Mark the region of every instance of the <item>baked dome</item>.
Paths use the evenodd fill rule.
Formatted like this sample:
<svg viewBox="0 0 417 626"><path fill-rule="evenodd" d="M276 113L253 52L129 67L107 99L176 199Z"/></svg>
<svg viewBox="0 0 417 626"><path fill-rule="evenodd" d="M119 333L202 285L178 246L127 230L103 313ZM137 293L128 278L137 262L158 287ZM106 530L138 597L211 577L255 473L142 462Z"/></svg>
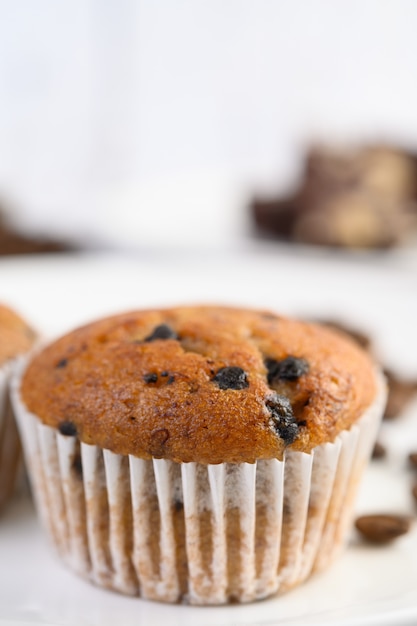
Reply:
<svg viewBox="0 0 417 626"><path fill-rule="evenodd" d="M335 439L338 433L354 424L374 399L376 392L375 368L369 356L352 341L322 326L289 319L269 312L212 306L190 306L158 310L134 311L95 322L71 332L45 348L32 359L23 377L22 398L28 409L48 425L59 429L63 435L78 436L81 441L122 454L148 459L152 457L168 459L179 462L219 463L226 462L253 462L258 459L282 458L286 448L307 452L316 446Z"/></svg>

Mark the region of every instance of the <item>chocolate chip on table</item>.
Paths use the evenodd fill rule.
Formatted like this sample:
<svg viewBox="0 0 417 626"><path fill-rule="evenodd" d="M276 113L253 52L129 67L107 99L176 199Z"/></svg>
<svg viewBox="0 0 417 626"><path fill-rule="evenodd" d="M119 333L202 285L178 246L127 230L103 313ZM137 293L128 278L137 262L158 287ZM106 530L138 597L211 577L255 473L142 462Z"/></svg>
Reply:
<svg viewBox="0 0 417 626"><path fill-rule="evenodd" d="M387 379L389 393L386 407L384 415L384 419L393 419L399 417L417 393L417 380L405 380L401 378L388 369L384 369L384 373Z"/></svg>
<svg viewBox="0 0 417 626"><path fill-rule="evenodd" d="M380 544L386 544L405 534L410 530L411 524L411 518L406 516L393 514L376 514L372 515L365 515L356 519L355 526L364 538L370 542Z"/></svg>
<svg viewBox="0 0 417 626"><path fill-rule="evenodd" d="M62 368L66 367L68 363L68 359L64 358L57 363L55 367L59 369L60 368Z"/></svg>
<svg viewBox="0 0 417 626"><path fill-rule="evenodd" d="M213 380L218 385L220 389L224 390L231 389L236 390L240 390L248 387L249 385L245 371L242 368L234 366L230 366L228 367L224 367L218 370Z"/></svg>
<svg viewBox="0 0 417 626"><path fill-rule="evenodd" d="M294 416L290 401L284 396L277 394L267 399L266 406L271 415L274 429L275 429L286 445L292 444L299 432L299 428Z"/></svg>
<svg viewBox="0 0 417 626"><path fill-rule="evenodd" d="M156 327L149 336L144 339L145 342L151 342L157 340L166 340L171 339L178 340L178 336L172 328L166 324L161 324Z"/></svg>
<svg viewBox="0 0 417 626"><path fill-rule="evenodd" d="M265 365L268 371L267 379L269 384L271 384L275 381L280 380L294 381L308 372L309 366L306 360L292 356L288 356L288 357L280 361L268 357L265 361Z"/></svg>
<svg viewBox="0 0 417 626"><path fill-rule="evenodd" d="M143 376L143 378L144 382L148 384L151 383L156 383L158 379L158 375L155 373L148 373Z"/></svg>
<svg viewBox="0 0 417 626"><path fill-rule="evenodd" d="M374 446L372 454L372 459L381 459L385 457L387 452L385 447L379 442L377 441Z"/></svg>
<svg viewBox="0 0 417 626"><path fill-rule="evenodd" d="M60 422L58 426L59 433L65 436L77 436L77 429L74 423L68 420L67 420Z"/></svg>
<svg viewBox="0 0 417 626"><path fill-rule="evenodd" d="M408 456L409 464L413 467L417 469L417 452L411 452Z"/></svg>

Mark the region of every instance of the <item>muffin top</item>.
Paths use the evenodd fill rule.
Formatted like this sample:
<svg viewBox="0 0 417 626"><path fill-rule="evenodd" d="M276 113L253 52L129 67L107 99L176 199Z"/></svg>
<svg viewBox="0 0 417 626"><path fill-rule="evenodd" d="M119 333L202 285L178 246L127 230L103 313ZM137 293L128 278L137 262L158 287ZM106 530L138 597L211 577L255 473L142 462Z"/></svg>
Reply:
<svg viewBox="0 0 417 626"><path fill-rule="evenodd" d="M29 350L34 342L35 338L35 334L22 318L9 308L0 304L0 366L9 360Z"/></svg>
<svg viewBox="0 0 417 626"><path fill-rule="evenodd" d="M349 428L372 402L376 393L375 369L370 357L352 341L322 326L293 320L268 312L209 306L200 306L131 312L98 321L73 331L45 348L33 358L25 373L22 384L22 398L28 409L48 425L57 428L63 435L76 436L83 442L121 453L147 459L152 457L169 459L179 462L219 463L226 462L253 462L257 459L282 458L285 448L308 452L317 445L333 440L341 430Z"/></svg>

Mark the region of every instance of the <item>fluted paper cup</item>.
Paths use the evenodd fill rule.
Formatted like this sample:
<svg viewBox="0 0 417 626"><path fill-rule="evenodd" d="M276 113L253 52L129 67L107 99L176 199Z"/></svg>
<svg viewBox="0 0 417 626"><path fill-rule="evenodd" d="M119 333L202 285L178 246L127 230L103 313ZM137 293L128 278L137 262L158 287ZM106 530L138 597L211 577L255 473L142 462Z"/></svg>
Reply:
<svg viewBox="0 0 417 626"><path fill-rule="evenodd" d="M346 542L359 481L371 451L386 400L385 382L378 372L378 392L375 400L353 427L340 433L334 441L317 447L309 454L287 450L284 460L260 460L255 463L205 465L197 463L178 463L161 459L145 460L131 456L122 456L64 435L43 423L26 409L19 395L19 376L14 379L12 396L37 504L42 521L62 557L71 568L95 584L128 594L159 601L198 604L220 604L232 601L247 602L288 590L330 563Z"/></svg>

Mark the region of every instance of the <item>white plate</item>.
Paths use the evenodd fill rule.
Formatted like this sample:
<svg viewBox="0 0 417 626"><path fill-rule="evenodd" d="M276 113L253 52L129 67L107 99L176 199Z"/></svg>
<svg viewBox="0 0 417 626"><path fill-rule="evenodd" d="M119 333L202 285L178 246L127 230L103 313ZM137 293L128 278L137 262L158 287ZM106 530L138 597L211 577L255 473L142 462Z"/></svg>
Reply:
<svg viewBox="0 0 417 626"><path fill-rule="evenodd" d="M333 258L300 258L290 253L279 252L251 255L224 255L197 259L185 256L176 259L160 254L141 259L114 257L56 257L0 261L0 299L18 308L47 335L54 335L96 316L129 308L183 302L224 302L272 308L279 311L312 316L339 317L370 331L378 342L380 352L391 365L409 375L417 375L417 290L414 276L375 266ZM417 624L417 528L390 547L378 548L361 545L353 535L350 548L333 568L285 596L245 606L202 608L163 605L124 597L92 587L64 568L48 545L38 525L30 502L22 497L15 501L0 522L0 624L56 624L68 626L139 624L195 626L304 625L316 624L345 626L397 624ZM414 507L410 493L412 472L405 467L404 454L417 447L416 402L398 422L384 425L383 437L389 448L389 460L373 464L367 472L358 503L357 512L390 511L413 513Z"/></svg>

